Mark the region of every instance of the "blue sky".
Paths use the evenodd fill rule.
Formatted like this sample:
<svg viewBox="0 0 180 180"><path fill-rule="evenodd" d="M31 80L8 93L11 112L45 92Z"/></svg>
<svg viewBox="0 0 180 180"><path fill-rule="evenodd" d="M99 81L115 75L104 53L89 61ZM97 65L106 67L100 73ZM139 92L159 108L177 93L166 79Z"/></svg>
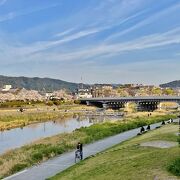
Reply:
<svg viewBox="0 0 180 180"><path fill-rule="evenodd" d="M135 83L158 84L174 80L180 80L180 1L178 0L92 0L33 0L29 1L19 0L0 0L0 74L13 76L46 77L50 77L75 82L80 82L83 76L83 83Z"/></svg>

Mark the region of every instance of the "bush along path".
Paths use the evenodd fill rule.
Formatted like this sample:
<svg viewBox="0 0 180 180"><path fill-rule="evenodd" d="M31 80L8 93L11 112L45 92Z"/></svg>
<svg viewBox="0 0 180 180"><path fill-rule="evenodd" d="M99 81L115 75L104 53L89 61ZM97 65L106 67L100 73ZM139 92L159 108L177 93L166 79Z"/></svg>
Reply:
<svg viewBox="0 0 180 180"><path fill-rule="evenodd" d="M140 126L144 126L148 124L152 124L150 129L154 129L162 123L155 123L164 120L168 120L169 118L173 118L173 116L165 116L159 116L148 118L149 119L143 118L136 118L132 120L118 121L120 122L112 123L96 124L86 128L81 128L75 131L73 135L74 139L73 138L74 146L80 139L83 144L89 144L84 146L84 158L94 155L106 149L119 143L129 139L137 135ZM63 147L53 146L49 145L45 146L40 144L33 147L36 151L32 151L30 157L24 162L20 164L16 164L13 168L12 174L30 165L28 163L39 161L39 162L45 159L52 157L55 155L61 154L63 155L51 159L31 168L24 170L5 179L22 180L35 180L33 179L43 180L56 174L66 169L74 164L74 151L69 152L62 154L63 152L68 151L68 149L72 149L72 145L68 147L65 141L71 140L69 139L64 139Z"/></svg>

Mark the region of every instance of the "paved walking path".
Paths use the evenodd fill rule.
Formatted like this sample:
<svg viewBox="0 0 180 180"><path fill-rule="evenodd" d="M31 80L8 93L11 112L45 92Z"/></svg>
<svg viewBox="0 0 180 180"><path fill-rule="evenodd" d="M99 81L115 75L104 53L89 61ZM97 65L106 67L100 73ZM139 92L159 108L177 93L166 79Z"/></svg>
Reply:
<svg viewBox="0 0 180 180"><path fill-rule="evenodd" d="M42 163L42 164L35 166L34 166L16 174L9 177L5 178L5 180L44 180L49 177L53 176L62 171L70 167L75 164L74 161L74 151L70 151L72 152L65 153L59 156ZM139 132L140 128L130 130L119 134L114 136L109 137L102 140L97 141L91 144L85 145L83 149L84 157L85 158L98 153L124 141L136 136ZM161 123L157 123L152 125L151 124L151 129L155 129L158 125L159 127Z"/></svg>

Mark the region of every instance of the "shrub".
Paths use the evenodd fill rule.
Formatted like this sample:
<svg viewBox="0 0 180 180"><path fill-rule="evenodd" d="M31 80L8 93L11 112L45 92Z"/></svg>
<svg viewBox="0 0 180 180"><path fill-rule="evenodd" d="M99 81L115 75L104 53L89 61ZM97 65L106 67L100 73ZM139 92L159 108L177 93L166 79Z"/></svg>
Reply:
<svg viewBox="0 0 180 180"><path fill-rule="evenodd" d="M179 144L180 147L180 136L178 136L177 140Z"/></svg>
<svg viewBox="0 0 180 180"><path fill-rule="evenodd" d="M152 117L147 120L148 119L142 118L135 118L133 121L129 119L129 120L122 122L124 121L116 122L118 123L113 123L109 122L101 124L95 124L87 128L83 127L76 131L83 132L88 135L86 141L88 142L101 139L105 137L111 136L122 132L136 128L150 124L162 121L163 120L167 120L171 118L172 116L158 116L156 117Z"/></svg>
<svg viewBox="0 0 180 180"><path fill-rule="evenodd" d="M2 103L1 102L0 107L3 108L16 107L20 107L26 105L27 103L23 101L7 101Z"/></svg>
<svg viewBox="0 0 180 180"><path fill-rule="evenodd" d="M81 103L80 100L74 100L75 105L76 104L80 104Z"/></svg>
<svg viewBox="0 0 180 180"><path fill-rule="evenodd" d="M180 176L180 158L175 159L168 167L168 170L173 174L177 176Z"/></svg>
<svg viewBox="0 0 180 180"><path fill-rule="evenodd" d="M32 154L32 156L31 156L33 161L37 162L42 160L43 158L43 154L41 152L37 152L37 153Z"/></svg>
<svg viewBox="0 0 180 180"><path fill-rule="evenodd" d="M14 165L11 169L11 172L12 174L22 170L26 168L27 166L28 168L28 164L25 164L21 163L23 164L18 164Z"/></svg>
<svg viewBox="0 0 180 180"><path fill-rule="evenodd" d="M46 104L49 106L53 106L54 105L53 101L48 101Z"/></svg>
<svg viewBox="0 0 180 180"><path fill-rule="evenodd" d="M56 105L57 106L62 104L62 102L57 100L55 100L53 101L54 105Z"/></svg>

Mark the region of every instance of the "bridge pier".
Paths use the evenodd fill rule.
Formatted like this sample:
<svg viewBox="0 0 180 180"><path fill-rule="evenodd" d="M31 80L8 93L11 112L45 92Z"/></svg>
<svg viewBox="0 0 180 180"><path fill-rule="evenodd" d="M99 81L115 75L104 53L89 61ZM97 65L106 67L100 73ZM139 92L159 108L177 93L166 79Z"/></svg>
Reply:
<svg viewBox="0 0 180 180"><path fill-rule="evenodd" d="M86 101L86 105L88 106L93 105L88 101Z"/></svg>
<svg viewBox="0 0 180 180"><path fill-rule="evenodd" d="M151 102L141 102L137 103L137 110L140 111L153 111L157 109L158 109L158 102L154 101L149 101Z"/></svg>
<svg viewBox="0 0 180 180"><path fill-rule="evenodd" d="M180 108L180 101L177 101L178 107L179 110Z"/></svg>
<svg viewBox="0 0 180 180"><path fill-rule="evenodd" d="M116 109L124 108L125 107L125 103L123 102L109 102L108 105L109 108Z"/></svg>
<svg viewBox="0 0 180 180"><path fill-rule="evenodd" d="M162 102L160 102L158 107L161 111L162 107Z"/></svg>
<svg viewBox="0 0 180 180"><path fill-rule="evenodd" d="M107 103L103 103L102 105L103 109L107 109L108 108L108 104Z"/></svg>
<svg viewBox="0 0 180 180"><path fill-rule="evenodd" d="M177 101L177 103L180 107L180 101Z"/></svg>

